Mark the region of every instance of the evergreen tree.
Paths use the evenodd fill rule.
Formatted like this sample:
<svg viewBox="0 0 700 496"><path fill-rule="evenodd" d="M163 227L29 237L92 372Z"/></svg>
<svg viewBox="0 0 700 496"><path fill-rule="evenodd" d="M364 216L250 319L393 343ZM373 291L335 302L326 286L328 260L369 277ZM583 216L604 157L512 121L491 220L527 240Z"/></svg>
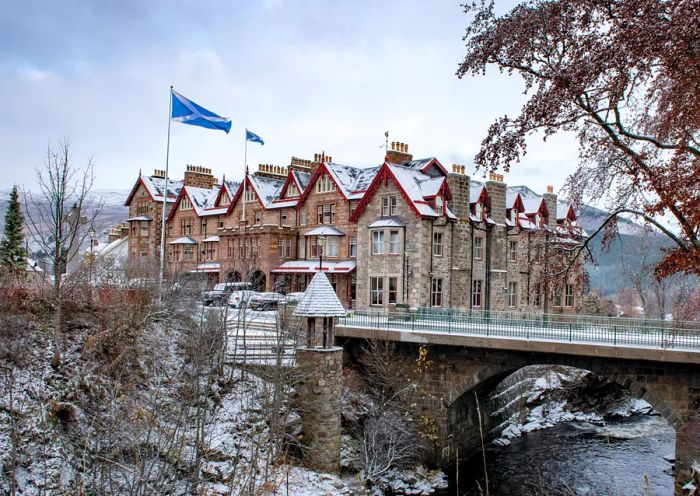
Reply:
<svg viewBox="0 0 700 496"><path fill-rule="evenodd" d="M0 271L12 274L16 276L22 276L25 272L27 262L24 244L24 235L23 230L24 220L19 203L17 187L15 185L10 194L10 199L5 218L4 236L0 244Z"/></svg>

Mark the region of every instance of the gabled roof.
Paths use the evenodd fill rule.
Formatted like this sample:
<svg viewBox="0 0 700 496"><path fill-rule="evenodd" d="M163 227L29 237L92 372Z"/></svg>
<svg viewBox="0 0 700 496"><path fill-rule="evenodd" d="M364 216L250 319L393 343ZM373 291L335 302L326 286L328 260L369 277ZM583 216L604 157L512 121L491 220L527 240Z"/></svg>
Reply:
<svg viewBox="0 0 700 496"><path fill-rule="evenodd" d="M440 217L441 213L437 212L428 200L441 193L447 201L452 197L445 177L432 177L420 171L418 167L411 167L385 162L377 173L350 220L356 221L364 210L376 190L382 182L390 179L394 182L404 198L417 217ZM454 214L446 208L447 218L455 219Z"/></svg>
<svg viewBox="0 0 700 496"><path fill-rule="evenodd" d="M346 311L337 296L326 275L321 272L317 272L312 279L302 297L293 312L294 316L315 317L337 317L346 315Z"/></svg>
<svg viewBox="0 0 700 496"><path fill-rule="evenodd" d="M524 208L523 212L527 214L534 214L539 213L544 214L548 213L546 202L545 202L543 197L536 197L532 198L527 198L523 200L523 204Z"/></svg>
<svg viewBox="0 0 700 496"><path fill-rule="evenodd" d="M214 197L213 207L220 207L221 201L223 195L227 195L229 199L229 203L233 201L236 191L240 183L232 181L228 181L224 180L221 187L219 187L218 192ZM228 209L228 204L220 208Z"/></svg>
<svg viewBox="0 0 700 496"><path fill-rule="evenodd" d="M297 200L284 201L279 202L279 195L286 180L281 178L274 178L253 173L254 174L248 174L245 180L246 187L252 187L256 194L256 199L265 209L280 208L284 208L288 206L296 206ZM243 193L244 183L242 182L238 187L233 199L227 209L225 214L230 214L233 210L239 199Z"/></svg>
<svg viewBox="0 0 700 496"><path fill-rule="evenodd" d="M435 157L425 158L402 162L400 165L423 173L432 176L437 176L441 175L446 176L449 175L447 171Z"/></svg>
<svg viewBox="0 0 700 496"><path fill-rule="evenodd" d="M129 206L135 193L140 185L143 185L146 190L154 201L159 202L163 202L163 194L165 187L165 179L160 177L146 176L140 175L133 187L125 202L125 206ZM179 194L183 186L183 181L168 179L168 192L166 202L171 203L175 201Z"/></svg>
<svg viewBox="0 0 700 496"><path fill-rule="evenodd" d="M506 196L506 209L511 209L515 208L519 212L524 212L524 206L522 198L519 192L511 191L507 191Z"/></svg>
<svg viewBox="0 0 700 496"><path fill-rule="evenodd" d="M318 179L325 173L327 173L336 186L337 189L346 200L352 200L361 199L379 170L379 167L362 168L349 166L333 163L320 163L318 167L310 178L309 182L302 195L301 199L303 202Z"/></svg>
<svg viewBox="0 0 700 496"><path fill-rule="evenodd" d="M300 193L305 191L309 184L311 177L311 172L305 172L297 170L293 170L292 175L300 191Z"/></svg>
<svg viewBox="0 0 700 496"><path fill-rule="evenodd" d="M574 210L572 205L566 203L558 202L557 205L557 220L564 220L566 219L574 222L577 218Z"/></svg>

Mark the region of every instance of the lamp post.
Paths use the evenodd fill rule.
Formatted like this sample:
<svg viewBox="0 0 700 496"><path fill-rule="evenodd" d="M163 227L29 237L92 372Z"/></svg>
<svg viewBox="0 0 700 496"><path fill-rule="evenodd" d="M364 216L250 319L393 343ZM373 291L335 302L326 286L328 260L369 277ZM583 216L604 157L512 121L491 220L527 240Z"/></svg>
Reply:
<svg viewBox="0 0 700 496"><path fill-rule="evenodd" d="M325 236L320 235L322 236L318 236L318 240L319 260L319 272L322 271L322 266L323 248L325 241Z"/></svg>
<svg viewBox="0 0 700 496"><path fill-rule="evenodd" d="M89 275L90 291L92 295L92 287L94 283L93 278L94 249L95 240L97 234L93 226L91 226L88 232L88 235L90 239L90 246Z"/></svg>

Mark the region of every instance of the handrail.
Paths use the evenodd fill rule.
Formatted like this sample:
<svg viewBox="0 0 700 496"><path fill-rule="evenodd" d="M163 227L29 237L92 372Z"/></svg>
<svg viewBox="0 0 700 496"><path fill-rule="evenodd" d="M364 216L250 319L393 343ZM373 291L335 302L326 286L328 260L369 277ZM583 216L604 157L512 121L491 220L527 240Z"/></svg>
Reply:
<svg viewBox="0 0 700 496"><path fill-rule="evenodd" d="M338 320L339 326L391 329L412 332L438 332L450 334L469 334L532 340L547 340L601 344L616 346L640 346L666 349L670 348L700 351L700 322L648 320L557 314L532 314L508 312L419 309L418 311L398 312L356 311Z"/></svg>

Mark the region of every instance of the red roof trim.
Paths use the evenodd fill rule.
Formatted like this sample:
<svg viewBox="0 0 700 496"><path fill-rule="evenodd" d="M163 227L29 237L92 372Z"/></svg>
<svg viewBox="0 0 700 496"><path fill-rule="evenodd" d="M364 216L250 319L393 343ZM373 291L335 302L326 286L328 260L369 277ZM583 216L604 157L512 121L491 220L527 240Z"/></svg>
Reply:
<svg viewBox="0 0 700 496"><path fill-rule="evenodd" d="M386 180L390 177L406 202L414 212L417 218L421 219L421 215L413 202L402 187L400 183L393 174L388 166L387 162L384 162L377 173L374 178L350 219L351 222L356 222L364 210L377 189L381 183L382 180Z"/></svg>
<svg viewBox="0 0 700 496"><path fill-rule="evenodd" d="M446 177L448 174L448 172L437 159L433 157L420 171L424 173L428 169L433 165L437 165L438 167L441 171Z"/></svg>
<svg viewBox="0 0 700 496"><path fill-rule="evenodd" d="M340 196L346 201L350 200L344 195L342 188L338 184L333 175L328 169L325 163L322 162L314 172L308 184L306 189L301 195L299 201L300 206L306 199L312 190L324 170L336 187L336 192L340 192Z"/></svg>
<svg viewBox="0 0 700 496"><path fill-rule="evenodd" d="M227 217L231 214L243 192L244 183L248 183L252 187L256 194L256 198L258 202L262 206L264 210L267 210L262 202L260 198L260 194L254 186L252 181L250 179L250 175L247 175L244 180L244 181L240 183L235 195L230 204L225 214Z"/></svg>

